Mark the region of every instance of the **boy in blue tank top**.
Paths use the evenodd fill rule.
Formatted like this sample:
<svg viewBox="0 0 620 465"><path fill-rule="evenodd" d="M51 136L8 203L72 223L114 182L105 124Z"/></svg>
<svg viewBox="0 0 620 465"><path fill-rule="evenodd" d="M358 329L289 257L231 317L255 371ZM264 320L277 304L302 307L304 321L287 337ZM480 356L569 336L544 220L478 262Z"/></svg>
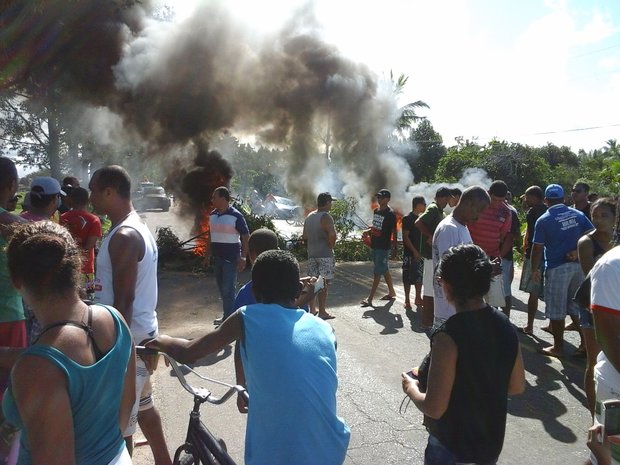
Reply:
<svg viewBox="0 0 620 465"><path fill-rule="evenodd" d="M250 401L245 447L245 465L290 465L341 465L344 461L351 433L345 422L336 413L337 370L335 337L330 324L296 307L295 302L302 288L299 278L299 267L295 258L287 251L271 250L263 253L258 257L252 270L252 288L258 303L240 308L212 332L191 341L161 335L146 345L151 348L165 352L180 362L188 363L215 352L238 339Z"/></svg>

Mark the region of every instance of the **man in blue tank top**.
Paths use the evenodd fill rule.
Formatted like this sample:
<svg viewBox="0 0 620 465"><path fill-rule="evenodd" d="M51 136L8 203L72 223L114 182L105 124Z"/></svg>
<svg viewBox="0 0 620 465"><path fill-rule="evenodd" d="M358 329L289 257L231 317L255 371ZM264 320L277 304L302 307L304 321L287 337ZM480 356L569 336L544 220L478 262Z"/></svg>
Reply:
<svg viewBox="0 0 620 465"><path fill-rule="evenodd" d="M296 307L295 300L301 290L298 262L288 251L271 250L260 254L252 270L253 291L259 303L240 308L213 331L192 341L161 335L146 346L166 352L178 361L188 363L215 352L236 340L240 341L242 362L251 401L248 410L245 451L245 464L295 465L341 465L344 461L351 433L345 422L337 416L336 407L337 374L335 337L332 328L327 322Z"/></svg>

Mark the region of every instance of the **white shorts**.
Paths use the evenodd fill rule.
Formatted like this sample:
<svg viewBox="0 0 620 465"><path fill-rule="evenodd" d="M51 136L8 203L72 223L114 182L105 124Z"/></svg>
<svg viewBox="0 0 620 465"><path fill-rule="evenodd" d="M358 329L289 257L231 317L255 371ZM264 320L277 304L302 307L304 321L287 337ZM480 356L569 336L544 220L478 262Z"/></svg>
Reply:
<svg viewBox="0 0 620 465"><path fill-rule="evenodd" d="M434 297L434 293L433 289L434 283L434 271L433 260L424 258L423 283L423 296Z"/></svg>
<svg viewBox="0 0 620 465"><path fill-rule="evenodd" d="M108 465L132 465L132 460L128 452L126 447L123 447L122 451L109 462Z"/></svg>
<svg viewBox="0 0 620 465"><path fill-rule="evenodd" d="M152 389L150 381L150 375L143 360L139 357L136 358L136 399L132 409L128 424L123 434L124 437L132 436L136 431L137 427L139 411L144 411L153 408Z"/></svg>
<svg viewBox="0 0 620 465"><path fill-rule="evenodd" d="M602 402L608 400L615 400L620 399L620 373L618 373L601 350L597 358L597 363L594 369L594 375L596 398L596 403L594 424L603 424L604 419L602 415ZM593 464L597 464L596 459L591 452L590 457ZM612 465L620 463L612 458Z"/></svg>
<svg viewBox="0 0 620 465"><path fill-rule="evenodd" d="M504 307L506 303L505 295L503 285L503 278L501 274L500 274L492 278L490 288L488 293L484 297L485 302L489 305L496 307Z"/></svg>
<svg viewBox="0 0 620 465"><path fill-rule="evenodd" d="M307 271L309 276L316 276L314 277L323 276L327 280L333 280L335 272L335 261L334 257L324 257L322 258L309 258L307 264Z"/></svg>

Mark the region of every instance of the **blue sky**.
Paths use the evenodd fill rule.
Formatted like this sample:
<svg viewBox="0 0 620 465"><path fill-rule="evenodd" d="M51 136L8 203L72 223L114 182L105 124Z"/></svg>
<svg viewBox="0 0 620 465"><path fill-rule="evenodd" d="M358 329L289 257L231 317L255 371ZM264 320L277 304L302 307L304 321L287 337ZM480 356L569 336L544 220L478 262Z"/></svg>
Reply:
<svg viewBox="0 0 620 465"><path fill-rule="evenodd" d="M423 100L432 107L426 114L449 146L457 135L486 142L493 137L537 145L549 142L570 145L574 150L600 148L607 139L620 137L620 2L583 0L526 1L455 0L438 2L383 0L374 9L346 1L318 3L319 16L323 15L330 30L339 22L331 12L335 3L341 5L342 13L368 8L368 12L333 34L335 41L361 61L366 61L380 73L404 73L410 76L404 101ZM606 126L602 129L578 131L567 130Z"/></svg>
<svg viewBox="0 0 620 465"><path fill-rule="evenodd" d="M455 137L476 138L483 143L496 138L542 146L547 142L589 150L602 147L607 139L620 138L620 2L613 0L449 0L439 1L417 0L386 0L367 2L348 0L314 0L315 10L327 39L337 45L345 55L367 64L381 75L404 73L410 77L401 103L422 99L432 107L424 113L443 136L447 145L453 145ZM306 3L300 0L279 1L227 0L228 4L253 27L266 30L276 28L289 16L292 9ZM192 0L177 0L174 4L177 11L189 9ZM603 127L598 129L572 131L591 127Z"/></svg>

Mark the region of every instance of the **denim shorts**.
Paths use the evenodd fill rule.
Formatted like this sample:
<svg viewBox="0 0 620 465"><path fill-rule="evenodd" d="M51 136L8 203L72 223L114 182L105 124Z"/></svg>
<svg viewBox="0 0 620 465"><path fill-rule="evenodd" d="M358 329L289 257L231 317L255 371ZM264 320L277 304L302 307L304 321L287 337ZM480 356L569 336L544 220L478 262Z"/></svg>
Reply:
<svg viewBox="0 0 620 465"><path fill-rule="evenodd" d="M425 450L424 465L476 465L476 463L458 461L458 458L449 450L433 435L429 435L427 446ZM497 460L494 460L480 465L496 465Z"/></svg>
<svg viewBox="0 0 620 465"><path fill-rule="evenodd" d="M383 275L389 271L389 257L390 249L372 249L372 257L374 266L373 271L374 275Z"/></svg>
<svg viewBox="0 0 620 465"><path fill-rule="evenodd" d="M580 307L579 310L579 315L580 327L583 329L593 329L594 327L593 322L593 318L592 313L588 310L584 308Z"/></svg>

